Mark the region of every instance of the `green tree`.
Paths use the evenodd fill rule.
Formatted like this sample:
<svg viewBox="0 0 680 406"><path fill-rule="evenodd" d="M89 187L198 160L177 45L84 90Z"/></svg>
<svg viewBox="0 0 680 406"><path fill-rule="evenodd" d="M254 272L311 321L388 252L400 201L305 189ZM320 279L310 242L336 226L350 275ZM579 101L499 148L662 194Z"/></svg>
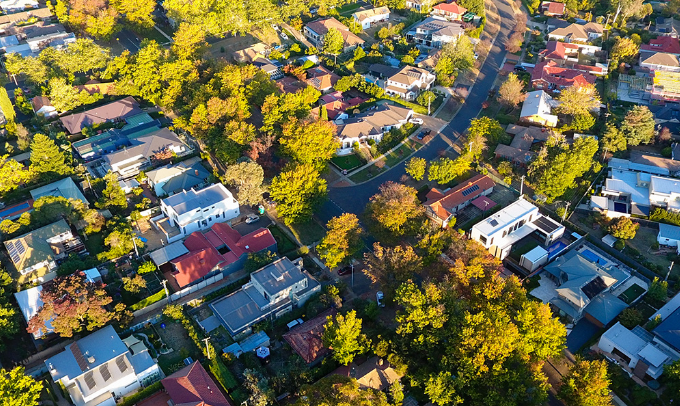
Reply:
<svg viewBox="0 0 680 406"><path fill-rule="evenodd" d="M640 226L638 223L634 223L630 218L626 217L619 217L610 224L608 228L609 233L616 238L624 240L631 239L635 237L636 233Z"/></svg>
<svg viewBox="0 0 680 406"><path fill-rule="evenodd" d="M623 310L623 311L619 317L619 319L622 325L629 329L633 329L634 327L639 325L643 323L644 319L641 313L636 309L632 308L628 308Z"/></svg>
<svg viewBox="0 0 680 406"><path fill-rule="evenodd" d="M365 261L366 267L364 272L373 284L379 285L388 298L393 297L394 293L400 285L408 281L414 274L418 274L422 267L422 260L415 252L411 246L397 246L393 248L384 247L379 243L375 243L373 247L373 253L365 253Z"/></svg>
<svg viewBox="0 0 680 406"><path fill-rule="evenodd" d="M278 258L276 254L271 252L267 250L267 251L256 253L249 253L247 259L245 263L244 268L246 272L251 273L265 266L274 262Z"/></svg>
<svg viewBox="0 0 680 406"><path fill-rule="evenodd" d="M360 250L362 246L361 238L362 230L356 215L349 213L345 213L340 216L332 218L327 225L328 231L317 246L320 258L324 260L326 266L330 268L334 268L345 261L354 257Z"/></svg>
<svg viewBox="0 0 680 406"><path fill-rule="evenodd" d="M680 396L680 359L670 364L664 366L664 374L666 378L666 390L670 391L669 395L671 399L678 399L678 396Z"/></svg>
<svg viewBox="0 0 680 406"><path fill-rule="evenodd" d="M612 404L609 386L610 383L607 371L607 364L605 360L596 360L590 361L578 358L570 369L568 374L563 377L562 382L557 395L567 406L608 406Z"/></svg>
<svg viewBox="0 0 680 406"><path fill-rule="evenodd" d="M437 182L441 185L445 185L452 181L457 177L462 175L471 169L471 161L463 154L454 160L447 158L441 158L431 163L428 172L428 180ZM481 146L477 143L477 147ZM476 133L469 133L473 135Z"/></svg>
<svg viewBox="0 0 680 406"><path fill-rule="evenodd" d="M157 3L153 0L139 0L135 1L115 0L110 0L111 4L117 11L129 24L138 29L147 30L153 29L154 25L153 14Z"/></svg>
<svg viewBox="0 0 680 406"><path fill-rule="evenodd" d="M24 151L28 149L30 145L32 138L25 126L21 124L17 124L16 127L17 145L20 151Z"/></svg>
<svg viewBox="0 0 680 406"><path fill-rule="evenodd" d="M138 250L143 248L144 244L133 232L131 225L127 221L114 217L115 218L107 222L107 229L109 233L104 240L104 244L109 247L109 251L103 252L98 255L98 259L103 260L114 260L130 253L134 249L136 244Z"/></svg>
<svg viewBox="0 0 680 406"><path fill-rule="evenodd" d="M464 7L469 11L474 13L477 15L481 16L485 15L484 1L480 0L462 0L458 3L463 7Z"/></svg>
<svg viewBox="0 0 680 406"><path fill-rule="evenodd" d="M54 141L45 135L39 133L34 135L31 145L30 170L33 175L42 180L54 178L63 175L67 175L72 173L72 166L66 160L66 155L56 145Z"/></svg>
<svg viewBox="0 0 680 406"><path fill-rule="evenodd" d="M0 109L4 115L5 119L8 123L12 122L13 124L15 121L16 114L14 108L14 107L9 97L5 88L3 87L0 91Z"/></svg>
<svg viewBox="0 0 680 406"><path fill-rule="evenodd" d="M627 139L623 133L615 124L611 123L607 123L605 131L602 138L601 145L602 149L612 153L619 151L625 151L627 148Z"/></svg>
<svg viewBox="0 0 680 406"><path fill-rule="evenodd" d="M324 36L323 41L323 51L327 54L333 55L337 58L338 54L342 53L344 46L344 39L340 31L336 28L330 28Z"/></svg>
<svg viewBox="0 0 680 406"><path fill-rule="evenodd" d="M261 200L266 187L263 186L264 176L264 170L260 165L254 162L242 162L237 164L229 166L225 172L224 178L224 182L236 186L238 190L237 194L237 198L241 205L257 205Z"/></svg>
<svg viewBox="0 0 680 406"><path fill-rule="evenodd" d="M172 53L178 57L176 58L191 60L195 59L207 48L206 34L199 25L185 23L181 23L178 29L173 36Z"/></svg>
<svg viewBox="0 0 680 406"><path fill-rule="evenodd" d="M395 380L390 386L389 391L392 402L395 406L401 406L403 402L404 398L403 387L399 380Z"/></svg>
<svg viewBox="0 0 680 406"><path fill-rule="evenodd" d="M367 388L361 388L357 380L348 377L336 374L331 374L309 385L304 385L300 390L300 396L293 406L343 406L347 405L358 406L391 406L384 393L375 389Z"/></svg>
<svg viewBox="0 0 680 406"><path fill-rule="evenodd" d="M362 59L366 56L366 53L361 46L357 46L354 51L353 59L354 61L358 61Z"/></svg>
<svg viewBox="0 0 680 406"><path fill-rule="evenodd" d="M24 166L15 160L8 158L8 154L0 157L0 193L5 193L15 189L30 179L30 175L28 171L24 170Z"/></svg>
<svg viewBox="0 0 680 406"><path fill-rule="evenodd" d="M96 101L97 96L90 95L87 91L84 90L80 91L71 85L64 78L56 77L49 80L49 90L48 90L50 101L52 104L58 111L63 112L71 110L83 104L88 104Z"/></svg>
<svg viewBox="0 0 680 406"><path fill-rule="evenodd" d="M468 37L462 34L456 41L445 44L442 49L441 57L446 57L450 58L452 66L459 71L466 71L473 67L475 62L475 57L474 46Z"/></svg>
<svg viewBox="0 0 680 406"><path fill-rule="evenodd" d="M125 194L119 183L117 174L110 171L103 177L106 184L99 200L96 204L96 207L100 209L119 209L121 210L127 208L128 204Z"/></svg>
<svg viewBox="0 0 680 406"><path fill-rule="evenodd" d="M318 171L325 169L328 162L335 154L340 145L335 137L335 125L327 121L322 121L304 122L291 121L283 127L283 135L278 139L283 148L283 152L291 157L299 163L311 165Z"/></svg>
<svg viewBox="0 0 680 406"><path fill-rule="evenodd" d="M315 207L322 201L327 192L327 185L325 180L321 179L318 171L311 164L297 164L283 171L273 179L270 188L270 193L272 198L277 204L277 212L279 216L283 218L286 224L290 224L307 221L311 216Z"/></svg>
<svg viewBox="0 0 680 406"><path fill-rule="evenodd" d="M123 284L123 288L127 291L133 294L138 294L144 289L146 289L146 280L140 275L138 274L133 277L122 277Z"/></svg>
<svg viewBox="0 0 680 406"><path fill-rule="evenodd" d="M14 53L6 56L5 66L8 72L13 75L24 75L27 79L30 82L37 85L43 84L48 78L50 72L49 67L38 58L34 57L22 57L19 53Z"/></svg>
<svg viewBox="0 0 680 406"><path fill-rule="evenodd" d="M498 91L498 98L499 102L508 107L516 108L518 104L524 101L526 94L524 91L524 84L515 73L510 73L507 78L500 87Z"/></svg>
<svg viewBox="0 0 680 406"><path fill-rule="evenodd" d="M0 370L0 403L4 405L29 406L38 406L39 400L43 385L42 381L37 381L30 376L25 374L23 367L16 367L9 371L4 369Z"/></svg>
<svg viewBox="0 0 680 406"><path fill-rule="evenodd" d="M156 271L156 266L153 262L149 261L144 261L139 267L137 271L138 274L143 274L152 273Z"/></svg>
<svg viewBox="0 0 680 406"><path fill-rule="evenodd" d="M668 281L662 281L657 277L655 277L649 287L647 294L647 296L653 300L660 302L665 302L668 296L667 292L668 286Z"/></svg>
<svg viewBox="0 0 680 406"><path fill-rule="evenodd" d="M266 406L272 404L274 397L274 393L269 384L269 379L263 376L259 371L252 369L246 369L244 372L244 379L245 377L244 385L250 394L247 403L254 406Z"/></svg>
<svg viewBox="0 0 680 406"><path fill-rule="evenodd" d="M406 173L410 175L414 180L419 181L423 179L425 175L427 166L427 161L423 158L413 157L407 162L406 167Z"/></svg>
<svg viewBox="0 0 680 406"><path fill-rule="evenodd" d="M435 101L437 96L434 92L428 90L423 92L418 96L417 101L421 106L424 106L428 108L428 114L431 114L430 107L431 109L431 103Z"/></svg>
<svg viewBox="0 0 680 406"><path fill-rule="evenodd" d="M635 146L641 144L648 144L654 139L655 131L655 125L654 116L647 106L640 105L636 105L628 111L622 124L621 129L627 140L628 145Z"/></svg>
<svg viewBox="0 0 680 406"><path fill-rule="evenodd" d="M362 320L356 317L356 312L352 310L344 316L338 313L335 317L329 316L326 324L324 328L323 339L324 345L332 349L334 359L344 365L349 365L353 360L355 356L364 352L370 347L370 342L366 336L361 333L362 324Z"/></svg>
<svg viewBox="0 0 680 406"><path fill-rule="evenodd" d="M489 143L508 143L510 142L504 128L501 125L497 120L486 117L483 117L471 120L470 125L468 128L468 134L478 134L484 136Z"/></svg>
<svg viewBox="0 0 680 406"><path fill-rule="evenodd" d="M634 57L638 54L639 50L639 44L636 44L631 38L625 37L617 37L610 53L611 62L611 66L615 68L622 62L631 62Z"/></svg>
<svg viewBox="0 0 680 406"><path fill-rule="evenodd" d="M589 84L581 86L571 86L563 90L558 98L560 104L556 109L559 113L573 116L590 114L591 111L599 107L601 103L596 89L594 85Z"/></svg>
<svg viewBox="0 0 680 406"><path fill-rule="evenodd" d="M423 209L417 197L417 191L410 187L393 182L388 182L380 186L379 193L371 197L367 207L367 211L372 219L378 224L385 229L396 235L401 235L417 226L417 221L423 213Z"/></svg>

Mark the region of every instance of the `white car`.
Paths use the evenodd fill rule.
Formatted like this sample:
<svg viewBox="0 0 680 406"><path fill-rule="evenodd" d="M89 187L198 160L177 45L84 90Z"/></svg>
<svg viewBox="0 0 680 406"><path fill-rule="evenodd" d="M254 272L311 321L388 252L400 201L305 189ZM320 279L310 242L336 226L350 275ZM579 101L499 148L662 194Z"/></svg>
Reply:
<svg viewBox="0 0 680 406"><path fill-rule="evenodd" d="M289 39L287 35L285 33L281 32L280 35L281 38L285 40L288 40Z"/></svg>
<svg viewBox="0 0 680 406"><path fill-rule="evenodd" d="M384 295L382 291L378 291L377 293L376 291L376 297L377 303L379 307L385 307L384 300Z"/></svg>
<svg viewBox="0 0 680 406"><path fill-rule="evenodd" d="M251 224L256 222L260 220L260 217L257 215L248 215L245 220L246 224Z"/></svg>
<svg viewBox="0 0 680 406"><path fill-rule="evenodd" d="M409 121L410 123L415 124L421 125L423 124L423 120L420 118L411 118Z"/></svg>

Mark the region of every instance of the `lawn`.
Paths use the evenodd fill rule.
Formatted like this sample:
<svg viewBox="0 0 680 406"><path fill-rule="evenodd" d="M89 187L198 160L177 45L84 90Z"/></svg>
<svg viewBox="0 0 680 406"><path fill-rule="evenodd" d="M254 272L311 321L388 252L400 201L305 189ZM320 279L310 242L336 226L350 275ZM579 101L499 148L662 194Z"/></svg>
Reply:
<svg viewBox="0 0 680 406"><path fill-rule="evenodd" d="M360 4L358 3L350 3L337 8L338 13L345 16L349 15L353 13L359 8L360 8Z"/></svg>
<svg viewBox="0 0 680 406"><path fill-rule="evenodd" d="M419 148L421 144L415 143L409 140L400 146L400 147L386 155L386 165L391 168L396 165L411 154Z"/></svg>
<svg viewBox="0 0 680 406"><path fill-rule="evenodd" d="M627 304L631 303L636 299L643 293L645 292L644 288L643 288L636 284L633 284L618 297Z"/></svg>
<svg viewBox="0 0 680 406"><path fill-rule="evenodd" d="M367 168L349 177L354 183L361 183L368 180L373 177L378 175L385 170L383 167L379 167L374 164ZM379 161L385 164L385 157Z"/></svg>
<svg viewBox="0 0 680 406"><path fill-rule="evenodd" d="M105 251L104 238L103 234L99 233L94 233L96 234L91 234L87 236L87 240L84 241L84 245L85 245L88 251L91 256L95 256L100 253Z"/></svg>
<svg viewBox="0 0 680 406"><path fill-rule="evenodd" d="M305 245L309 245L322 239L326 232L325 228L312 219L306 223L294 224L289 227L293 233L300 242Z"/></svg>
<svg viewBox="0 0 680 406"><path fill-rule="evenodd" d="M273 225L268 228L272 234L277 242L277 248L280 254L287 253L294 250L298 248L296 244L276 225Z"/></svg>
<svg viewBox="0 0 680 406"><path fill-rule="evenodd" d="M352 155L338 156L331 159L331 162L340 169L347 170L351 170L360 166L361 166L362 162L361 161L356 154L350 154Z"/></svg>
<svg viewBox="0 0 680 406"><path fill-rule="evenodd" d="M665 254L657 254L657 252L651 248L657 241L657 232L649 228L644 227L640 227L637 232L635 238L626 241L626 245L630 246L638 251L643 255L645 260L650 262L666 270L667 270L670 265L670 261ZM674 274L679 271L674 267Z"/></svg>
<svg viewBox="0 0 680 406"><path fill-rule="evenodd" d="M173 322L166 321L163 329L160 324L154 326L160 337L167 347L173 349L171 353L159 355L158 362L166 375L170 375L184 366L183 360L188 357L192 357L194 360L198 359L201 353L189 336L180 322L173 321Z"/></svg>

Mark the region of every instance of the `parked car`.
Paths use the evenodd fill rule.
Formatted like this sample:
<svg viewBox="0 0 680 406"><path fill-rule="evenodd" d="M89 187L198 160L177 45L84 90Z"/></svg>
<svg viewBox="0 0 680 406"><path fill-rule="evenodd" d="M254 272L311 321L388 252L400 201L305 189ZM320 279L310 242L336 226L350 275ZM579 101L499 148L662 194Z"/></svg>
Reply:
<svg viewBox="0 0 680 406"><path fill-rule="evenodd" d="M377 293L376 291L376 297L377 303L379 307L385 307L384 300L384 295L382 291L378 291Z"/></svg>
<svg viewBox="0 0 680 406"><path fill-rule="evenodd" d="M431 134L431 130L427 129L429 130L424 130L419 133L417 137L420 140L422 140L427 136Z"/></svg>
<svg viewBox="0 0 680 406"><path fill-rule="evenodd" d="M297 319L292 321L288 323L287 322L287 326L288 330L290 330L296 326L303 324L305 322L300 318Z"/></svg>
<svg viewBox="0 0 680 406"><path fill-rule="evenodd" d="M420 118L411 118L409 121L410 123L415 124L421 125L423 124L423 120Z"/></svg>
<svg viewBox="0 0 680 406"><path fill-rule="evenodd" d="M352 267L350 266L346 266L342 268L339 268L337 272L339 276L350 274L352 271Z"/></svg>
<svg viewBox="0 0 680 406"><path fill-rule="evenodd" d="M288 40L289 39L287 35L285 33L281 32L280 35L281 38L285 40Z"/></svg>
<svg viewBox="0 0 680 406"><path fill-rule="evenodd" d="M526 68L525 68L522 66L515 66L514 69L514 71L519 72L526 72Z"/></svg>
<svg viewBox="0 0 680 406"><path fill-rule="evenodd" d="M252 214L247 216L245 221L247 225L248 224L251 224L256 222L260 220L260 216Z"/></svg>

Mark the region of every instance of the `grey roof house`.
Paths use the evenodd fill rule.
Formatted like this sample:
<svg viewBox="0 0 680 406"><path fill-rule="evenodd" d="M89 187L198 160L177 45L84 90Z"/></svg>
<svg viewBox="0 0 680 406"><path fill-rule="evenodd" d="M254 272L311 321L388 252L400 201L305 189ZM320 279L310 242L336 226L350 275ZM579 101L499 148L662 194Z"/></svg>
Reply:
<svg viewBox="0 0 680 406"><path fill-rule="evenodd" d="M157 196L172 195L181 191L204 186L210 174L206 168L202 165L202 159L199 157L195 157L188 160L180 162L174 165L169 165L155 169L146 173L149 184L154 190Z"/></svg>
<svg viewBox="0 0 680 406"><path fill-rule="evenodd" d="M313 294L320 291L321 286L311 275L302 268L302 260L298 259L293 262L284 257L252 273L250 281L237 291L208 305L225 328L233 335L251 331L252 325L269 317L277 318L292 310L294 306L300 306Z"/></svg>
<svg viewBox="0 0 680 406"><path fill-rule="evenodd" d="M130 97L126 98L91 109L83 112L61 117L60 120L65 129L71 134L75 134L79 133L86 127L90 127L96 124L121 120L128 117L140 114L143 112L134 98Z"/></svg>
<svg viewBox="0 0 680 406"><path fill-rule="evenodd" d="M54 196L63 197L67 199L74 199L83 201L88 206L88 201L72 179L73 178L68 177L63 179L29 191L34 201L45 196Z"/></svg>

